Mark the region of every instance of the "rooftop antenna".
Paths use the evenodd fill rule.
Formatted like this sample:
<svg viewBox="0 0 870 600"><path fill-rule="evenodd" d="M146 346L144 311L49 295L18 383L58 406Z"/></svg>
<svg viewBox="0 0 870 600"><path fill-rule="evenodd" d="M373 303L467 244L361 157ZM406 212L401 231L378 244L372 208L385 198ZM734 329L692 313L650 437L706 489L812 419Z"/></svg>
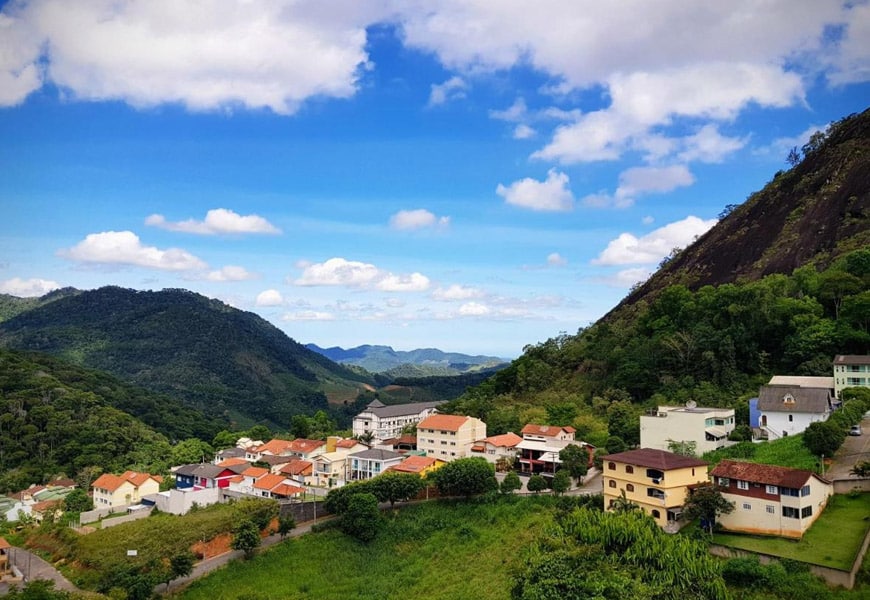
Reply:
<svg viewBox="0 0 870 600"><path fill-rule="evenodd" d="M697 403L693 400L690 400L686 402L686 407L689 409L694 409L697 407Z"/></svg>

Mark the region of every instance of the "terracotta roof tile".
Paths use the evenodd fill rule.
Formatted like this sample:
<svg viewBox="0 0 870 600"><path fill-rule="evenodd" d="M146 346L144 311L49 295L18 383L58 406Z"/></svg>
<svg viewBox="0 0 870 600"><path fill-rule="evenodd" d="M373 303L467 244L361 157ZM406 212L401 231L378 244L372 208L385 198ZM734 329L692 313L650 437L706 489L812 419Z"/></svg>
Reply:
<svg viewBox="0 0 870 600"><path fill-rule="evenodd" d="M602 460L617 462L632 465L658 469L664 471L689 467L708 466L707 462L696 458L684 456L661 450L644 448L604 456Z"/></svg>
<svg viewBox="0 0 870 600"><path fill-rule="evenodd" d="M98 489L105 489L113 492L119 488L122 485L127 482L127 480L112 474L103 474L93 482L91 487Z"/></svg>
<svg viewBox="0 0 870 600"><path fill-rule="evenodd" d="M246 477L252 477L256 479L265 475L269 473L269 470L264 468L251 466L241 473Z"/></svg>
<svg viewBox="0 0 870 600"><path fill-rule="evenodd" d="M826 483L830 482L811 471L794 469L772 465L728 460L723 460L710 472L711 476L720 477L796 489L802 488L811 477L815 477Z"/></svg>
<svg viewBox="0 0 870 600"><path fill-rule="evenodd" d="M299 438L291 442L288 450L305 454L309 453L326 444L321 440L314 440Z"/></svg>
<svg viewBox="0 0 870 600"><path fill-rule="evenodd" d="M285 497L294 496L305 492L304 488L292 485L285 483L281 483L270 491L275 495L283 496Z"/></svg>
<svg viewBox="0 0 870 600"><path fill-rule="evenodd" d="M437 414L427 417L418 423L418 429L428 429L450 431L458 431L471 417L456 415L445 415Z"/></svg>
<svg viewBox="0 0 870 600"><path fill-rule="evenodd" d="M428 468L433 466L439 462L437 458L415 455L407 457L404 461L392 467L391 470L402 472L419 473Z"/></svg>
<svg viewBox="0 0 870 600"><path fill-rule="evenodd" d="M218 466L224 467L228 467L245 464L250 464L245 459L237 457L233 457L224 460L218 463Z"/></svg>
<svg viewBox="0 0 870 600"><path fill-rule="evenodd" d="M508 433L494 436L487 437L484 441L487 443L497 447L508 447L506 448L514 447L522 441L522 437L509 431Z"/></svg>
<svg viewBox="0 0 870 600"><path fill-rule="evenodd" d="M272 489L284 481L284 476L276 474L267 474L260 477L254 482L253 486L255 489L268 490Z"/></svg>
<svg viewBox="0 0 870 600"><path fill-rule="evenodd" d="M279 472L286 475L292 475L296 476L301 475L311 475L313 471L313 463L309 461L297 459L283 466Z"/></svg>
<svg viewBox="0 0 870 600"><path fill-rule="evenodd" d="M558 436L564 432L569 433L575 433L576 430L572 427L564 427L545 425L539 425L530 423L530 424L525 425L521 431L522 434L539 435L550 437L554 437Z"/></svg>
<svg viewBox="0 0 870 600"><path fill-rule="evenodd" d="M268 453L274 455L279 455L286 451L290 448L291 442L287 440L273 439L268 442L254 449L255 452L260 453Z"/></svg>

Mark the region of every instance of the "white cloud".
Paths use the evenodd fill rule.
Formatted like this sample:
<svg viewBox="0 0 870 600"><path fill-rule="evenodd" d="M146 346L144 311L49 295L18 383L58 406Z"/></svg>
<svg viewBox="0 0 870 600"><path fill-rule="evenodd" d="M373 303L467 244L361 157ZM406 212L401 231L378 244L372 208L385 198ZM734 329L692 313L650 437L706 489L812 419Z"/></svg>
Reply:
<svg viewBox="0 0 870 600"><path fill-rule="evenodd" d="M332 321L337 318L332 313L312 310L307 310L305 311L299 311L292 313L287 313L282 316L282 320L287 322L298 321Z"/></svg>
<svg viewBox="0 0 870 600"><path fill-rule="evenodd" d="M464 286L457 284L453 284L446 288L438 288L432 292L432 299L439 301L457 301L483 297L485 294L481 289Z"/></svg>
<svg viewBox="0 0 870 600"><path fill-rule="evenodd" d="M642 223L645 225L649 225L653 223L655 221L654 217L648 215L642 218Z"/></svg>
<svg viewBox="0 0 870 600"><path fill-rule="evenodd" d="M0 282L0 293L20 297L38 297L57 289L61 287L57 282L38 278L22 279L17 277Z"/></svg>
<svg viewBox="0 0 870 600"><path fill-rule="evenodd" d="M313 96L347 98L355 94L360 69L368 64L365 27L386 17L384 4L343 2L327 11L317 4L282 1L255 4L241 0L208 0L192 3L158 0L143 3L130 0L83 0L72 5L51 0L25 0L13 6L23 24L32 29L37 48L29 48L29 65L38 65L41 59L46 59L48 79L80 100L121 100L140 107L179 102L192 110L212 110L225 107L266 108L281 114L294 113L302 102ZM21 57L14 64L1 64L7 74L15 66L22 70ZM45 51L39 46L45 40Z"/></svg>
<svg viewBox="0 0 870 600"><path fill-rule="evenodd" d="M547 256L547 264L551 266L564 266L568 264L568 261L558 253L553 252Z"/></svg>
<svg viewBox="0 0 870 600"><path fill-rule="evenodd" d="M429 106L436 106L444 104L449 101L464 98L468 87L467 83L460 77L454 76L442 84L432 84L429 101Z"/></svg>
<svg viewBox="0 0 870 600"><path fill-rule="evenodd" d="M284 303L284 299L282 295L278 290L273 289L269 289L261 292L257 295L255 303L257 307L264 307L279 306Z"/></svg>
<svg viewBox="0 0 870 600"><path fill-rule="evenodd" d="M216 271L212 271L207 274L205 278L209 281L220 282L230 282L251 280L257 278L257 275L249 272L244 268L239 266L227 265Z"/></svg>
<svg viewBox="0 0 870 600"><path fill-rule="evenodd" d="M413 273L405 275L397 275L380 269L374 265L357 261L349 261L340 257L333 257L322 263L307 264L304 268L302 275L292 283L301 286L342 286L352 288L371 288L389 292L409 292L424 291L429 288L430 282L427 277L419 273Z"/></svg>
<svg viewBox="0 0 870 600"><path fill-rule="evenodd" d="M607 279L606 282L613 286L629 288L638 283L646 281L652 273L651 269L644 267L637 267L618 271L613 277Z"/></svg>
<svg viewBox="0 0 870 600"><path fill-rule="evenodd" d="M529 139L535 136L537 133L535 129L527 125L523 124L518 124L515 128L513 132L513 138L522 140L523 139Z"/></svg>
<svg viewBox="0 0 870 600"><path fill-rule="evenodd" d="M489 114L491 118L511 122L520 122L526 120L528 117L528 112L525 100L522 98L517 98L512 106L503 110L490 110Z"/></svg>
<svg viewBox="0 0 870 600"><path fill-rule="evenodd" d="M414 210L402 210L390 217L390 225L393 229L402 230L416 230L425 228L436 227L444 228L449 226L450 218L445 216L439 217L427 210L423 209L418 209Z"/></svg>
<svg viewBox="0 0 870 600"><path fill-rule="evenodd" d="M680 187L685 187L694 183L694 178L685 165L674 165L666 167L636 167L625 170L619 175L619 185L615 194L615 203L617 207L630 206L637 197L652 193L662 193L671 191Z"/></svg>
<svg viewBox="0 0 870 600"><path fill-rule="evenodd" d="M22 103L29 94L43 85L43 74L35 59L40 53L41 38L26 19L12 14L16 7L12 7L0 13L0 106L12 106Z"/></svg>
<svg viewBox="0 0 870 600"><path fill-rule="evenodd" d="M201 270L207 268L207 264L195 256L181 249L173 248L163 250L150 246L144 246L137 235L129 231L92 233L72 248L60 250L58 254L63 257L78 262L109 265L125 265L172 271Z"/></svg>
<svg viewBox="0 0 870 600"><path fill-rule="evenodd" d="M277 234L282 232L263 217L254 214L245 216L240 215L231 210L223 208L208 210L204 220L200 221L189 219L185 221L173 222L167 221L163 215L153 214L146 218L145 224L172 231L205 235L224 234Z"/></svg>
<svg viewBox="0 0 870 600"><path fill-rule="evenodd" d="M639 238L629 233L622 233L615 239L610 241L608 245L591 264L599 265L653 264L658 262L676 247L684 248L716 224L717 219L703 220L694 216L690 216L682 220L671 223L655 230Z"/></svg>
<svg viewBox="0 0 870 600"><path fill-rule="evenodd" d="M545 181L540 181L530 178L526 178L514 182L507 187L501 184L497 186L496 193L504 198L506 203L537 211L569 211L573 209L574 199L572 192L567 188L570 177L551 168Z"/></svg>
<svg viewBox="0 0 870 600"><path fill-rule="evenodd" d="M483 304L475 302L471 302L463 304L459 307L458 314L461 316L485 316L491 314L491 309L487 306Z"/></svg>
<svg viewBox="0 0 870 600"><path fill-rule="evenodd" d="M747 138L737 138L724 136L720 134L716 125L712 124L706 124L696 134L682 138L681 142L684 149L676 157L681 161L688 162L721 163L726 156L742 148L746 144Z"/></svg>
<svg viewBox="0 0 870 600"><path fill-rule="evenodd" d="M811 125L802 132L795 136L775 138L769 145L758 147L752 153L761 156L771 156L780 161L785 161L791 148L797 148L798 152L808 142L810 137L815 133L819 131L826 131L827 127L823 125Z"/></svg>
<svg viewBox="0 0 870 600"><path fill-rule="evenodd" d="M865 3L848 3L845 7L844 28L842 36L828 59L834 70L827 75L830 82L836 85L842 85L850 83L864 82L870 80L870 4Z"/></svg>

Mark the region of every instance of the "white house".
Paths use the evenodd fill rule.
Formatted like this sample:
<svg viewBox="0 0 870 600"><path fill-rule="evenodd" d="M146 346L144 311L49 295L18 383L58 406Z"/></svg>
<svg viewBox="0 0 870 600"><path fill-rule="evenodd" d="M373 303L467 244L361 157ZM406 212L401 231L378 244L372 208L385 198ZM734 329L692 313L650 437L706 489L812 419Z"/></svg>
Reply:
<svg viewBox="0 0 870 600"><path fill-rule="evenodd" d="M826 420L832 411L833 388L805 387L793 385L767 385L761 387L757 406L760 413L760 427L767 435L768 439L777 439L790 435L802 433L811 423Z"/></svg>
<svg viewBox="0 0 870 600"><path fill-rule="evenodd" d="M492 436L476 441L471 448L472 456L480 456L486 459L489 463L496 464L501 460L506 461L512 466L517 457L517 446L522 442L523 438L512 432L504 434Z"/></svg>
<svg viewBox="0 0 870 600"><path fill-rule="evenodd" d="M352 454L348 457L349 471L349 479L354 481L369 479L383 473L391 467L399 464L405 459L404 455L399 453L381 449L371 449Z"/></svg>
<svg viewBox="0 0 870 600"><path fill-rule="evenodd" d="M813 472L763 464L723 460L710 473L713 482L721 488L723 497L736 505L732 513L718 516L718 522L727 530L756 534L800 538L825 508L829 497L834 493L830 482Z"/></svg>
<svg viewBox="0 0 870 600"><path fill-rule="evenodd" d="M670 442L694 442L697 455L726 446L728 436L735 428L735 410L731 409L697 407L690 403L686 406L659 406L654 412L640 417L640 447L669 451Z"/></svg>
<svg viewBox="0 0 870 600"><path fill-rule="evenodd" d="M353 420L353 436L358 437L371 433L376 440L384 440L400 436L405 427L416 424L427 417L436 413L436 409L443 401L424 402L393 405L385 405L378 400L374 400L359 414Z"/></svg>

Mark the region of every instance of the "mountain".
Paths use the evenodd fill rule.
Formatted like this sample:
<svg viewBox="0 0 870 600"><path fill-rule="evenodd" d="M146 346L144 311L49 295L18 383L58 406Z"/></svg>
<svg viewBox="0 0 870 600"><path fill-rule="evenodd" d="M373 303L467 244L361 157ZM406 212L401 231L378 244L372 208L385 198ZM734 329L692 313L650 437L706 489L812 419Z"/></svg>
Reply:
<svg viewBox="0 0 870 600"><path fill-rule="evenodd" d="M432 348L420 349L409 351L396 351L391 346L375 345L363 345L348 349L338 347L322 348L314 344L307 344L306 347L339 363L359 366L373 373L388 373L397 377L423 377L441 375L455 375L493 367L507 362L504 358L478 355L474 356L458 353L451 353Z"/></svg>
<svg viewBox="0 0 870 600"><path fill-rule="evenodd" d="M527 348L520 358L442 409L480 417L488 423L488 433L499 434L532 421L575 426L578 438L603 446L611 435L630 445L638 443L638 417L643 407L692 401L705 406L735 407L738 419L748 423L747 401L771 375L831 375L834 354L870 354L870 110L832 124L826 133L815 135L800 153L792 153L792 168L779 174L741 205L728 206L717 224L694 243L663 262L658 271L597 322L573 335L562 335Z"/></svg>
<svg viewBox="0 0 870 600"><path fill-rule="evenodd" d="M225 425L261 423L286 428L294 414L332 410L326 393L352 400L373 381L369 376L342 366L302 346L262 318L186 290L138 291L116 287L106 287L67 295L43 303L0 323L0 347L46 352L87 367L102 370L145 388L172 396L213 417L220 418ZM346 416L333 410L333 415L346 420Z"/></svg>
<svg viewBox="0 0 870 600"><path fill-rule="evenodd" d="M720 222L686 249L677 253L643 284L629 294L619 306L631 305L670 285L683 284L691 289L740 281L756 280L774 273L791 274L795 269L807 265L826 267L843 254L870 245L870 108L860 114L852 115L832 124L825 133L818 132L793 160L797 163L791 170L777 172L768 184L739 205L729 205L722 213Z"/></svg>
<svg viewBox="0 0 870 600"><path fill-rule="evenodd" d="M71 287L66 287L48 293L40 297L35 298L31 297L25 298L14 296L7 294L0 294L0 322L5 321L19 314L61 298L78 294L80 291Z"/></svg>
<svg viewBox="0 0 870 600"><path fill-rule="evenodd" d="M169 438L178 439L194 435L211 436L217 429L216 423L164 396L140 389L105 374L66 363L56 358L34 353L0 350L0 492L16 491L61 474L72 476L82 472L120 471L129 468L154 472L165 470L170 452Z"/></svg>

